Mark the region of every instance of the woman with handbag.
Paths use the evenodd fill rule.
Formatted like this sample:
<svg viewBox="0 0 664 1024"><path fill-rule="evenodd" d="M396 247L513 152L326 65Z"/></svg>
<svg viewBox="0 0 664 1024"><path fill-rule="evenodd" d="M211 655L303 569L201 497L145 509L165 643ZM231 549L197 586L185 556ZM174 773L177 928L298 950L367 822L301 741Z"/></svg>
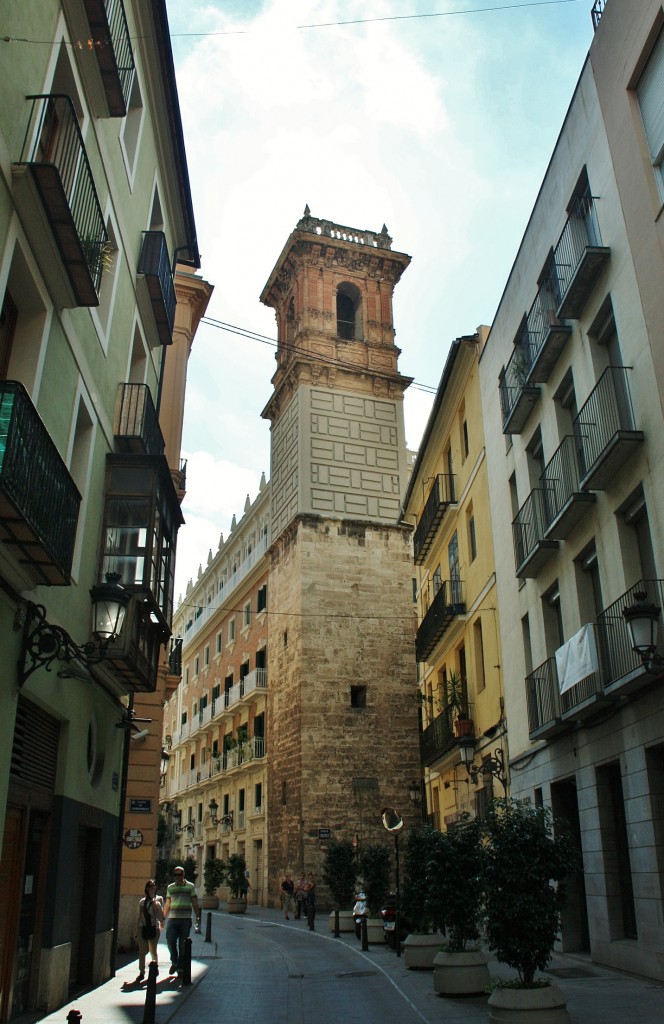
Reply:
<svg viewBox="0 0 664 1024"><path fill-rule="evenodd" d="M158 962L157 946L164 918L163 902L161 897L156 894L156 882L150 878L144 888L145 896L139 901L138 922L139 973L136 980L140 983L143 979L145 974L145 959L149 950L153 964Z"/></svg>

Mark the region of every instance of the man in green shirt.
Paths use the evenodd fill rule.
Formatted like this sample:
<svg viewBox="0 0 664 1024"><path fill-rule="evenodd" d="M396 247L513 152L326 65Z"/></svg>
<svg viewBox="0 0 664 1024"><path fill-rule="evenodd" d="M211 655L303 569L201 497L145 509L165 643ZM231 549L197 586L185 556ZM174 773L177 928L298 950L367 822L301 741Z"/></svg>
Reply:
<svg viewBox="0 0 664 1024"><path fill-rule="evenodd" d="M167 920L166 939L171 959L170 974L183 973L185 942L190 935L192 908L196 916L197 922L200 926L201 914L195 889L193 883L186 880L183 867L179 866L174 868L174 881L167 886L164 908L164 916Z"/></svg>

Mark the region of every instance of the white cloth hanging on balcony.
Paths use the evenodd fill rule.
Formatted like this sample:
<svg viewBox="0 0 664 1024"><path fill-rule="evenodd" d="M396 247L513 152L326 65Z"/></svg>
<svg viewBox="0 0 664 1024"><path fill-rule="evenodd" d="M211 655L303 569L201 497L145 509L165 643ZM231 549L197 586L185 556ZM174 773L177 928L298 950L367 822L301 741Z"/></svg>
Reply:
<svg viewBox="0 0 664 1024"><path fill-rule="evenodd" d="M594 623L587 623L571 638L555 652L556 663L560 693L563 693L599 669Z"/></svg>

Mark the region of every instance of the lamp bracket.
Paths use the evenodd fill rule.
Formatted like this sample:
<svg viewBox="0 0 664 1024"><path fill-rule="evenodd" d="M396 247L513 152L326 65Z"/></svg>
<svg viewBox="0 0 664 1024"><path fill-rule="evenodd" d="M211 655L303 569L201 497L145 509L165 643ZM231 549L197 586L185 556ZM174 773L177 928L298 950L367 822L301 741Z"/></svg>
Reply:
<svg viewBox="0 0 664 1024"><path fill-rule="evenodd" d="M86 666L102 659L95 642L89 641L81 645L76 644L64 628L49 623L46 618L46 610L43 605L26 602L23 626L23 643L18 665L18 689L22 687L33 672L40 668L50 671L54 660L69 662L78 659Z"/></svg>

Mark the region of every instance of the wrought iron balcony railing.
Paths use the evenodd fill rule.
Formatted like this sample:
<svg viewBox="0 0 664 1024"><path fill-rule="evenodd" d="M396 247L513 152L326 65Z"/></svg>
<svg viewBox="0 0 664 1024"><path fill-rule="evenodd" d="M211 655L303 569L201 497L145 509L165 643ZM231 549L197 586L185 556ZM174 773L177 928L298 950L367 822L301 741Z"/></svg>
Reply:
<svg viewBox="0 0 664 1024"><path fill-rule="evenodd" d="M440 586L434 598L417 631L416 640L416 658L418 662L426 660L456 617L465 614L466 607L463 595L463 584L461 580L454 579L441 582Z"/></svg>
<svg viewBox="0 0 664 1024"><path fill-rule="evenodd" d="M530 385L547 382L552 371L571 333L571 327L561 322L556 314L554 295L549 277L540 287L526 319L522 342L527 369L527 380Z"/></svg>
<svg viewBox="0 0 664 1024"><path fill-rule="evenodd" d="M143 235L143 243L138 268L138 273L145 276L150 300L160 343L165 346L171 344L175 313L176 299L172 268L170 262L167 243L164 233L160 231L145 231Z"/></svg>
<svg viewBox="0 0 664 1024"><path fill-rule="evenodd" d="M147 385L142 384L123 383L119 385L116 410L114 434L118 450L153 455L163 455L165 444L157 416L151 393Z"/></svg>
<svg viewBox="0 0 664 1024"><path fill-rule="evenodd" d="M90 37L95 43L93 49L99 68L107 101L110 117L123 117L127 114L131 92L135 75L135 67L123 0L85 0L86 13L90 28Z"/></svg>
<svg viewBox="0 0 664 1024"><path fill-rule="evenodd" d="M520 433L540 395L540 387L528 382L530 369L529 352L522 344L517 344L499 380L499 387L504 433Z"/></svg>
<svg viewBox="0 0 664 1024"><path fill-rule="evenodd" d="M598 615L595 625L595 635L599 668L561 694L555 656L550 658L526 677L526 691L530 738L535 739L556 733L597 712L611 699L622 699L633 691L652 682L653 676L647 673L639 656L633 651L628 629L623 614L625 608L634 603L638 592L646 593L647 600L657 605L660 609L664 607L664 580L642 579ZM658 655L664 654L664 641L660 611L660 627L658 643Z"/></svg>
<svg viewBox="0 0 664 1024"><path fill-rule="evenodd" d="M81 497L67 468L22 384L14 381L0 381L0 534L16 553L36 583L51 585L68 585L70 577Z"/></svg>
<svg viewBox="0 0 664 1024"><path fill-rule="evenodd" d="M594 0L593 6L591 12L591 17L594 30L596 31L597 29L606 5L606 0Z"/></svg>
<svg viewBox="0 0 664 1024"><path fill-rule="evenodd" d="M566 435L540 476L540 484L545 522L545 536L550 539L564 539L577 522L584 516L589 506L596 501L595 493L582 491L580 486L579 441L574 435Z"/></svg>
<svg viewBox="0 0 664 1024"><path fill-rule="evenodd" d="M439 474L434 477L432 486L414 534L414 560L416 565L421 565L432 545L438 528L444 517L447 510L455 501L455 474Z"/></svg>
<svg viewBox="0 0 664 1024"><path fill-rule="evenodd" d="M516 571L516 575L530 577L537 575L543 565L558 547L558 541L545 539L548 518L545 499L545 492L536 488L530 494L519 510L512 524Z"/></svg>
<svg viewBox="0 0 664 1024"><path fill-rule="evenodd" d="M554 251L554 277L551 281L557 293L559 316L566 319L579 317L603 268L610 256L610 248L603 246L598 223L595 197L584 195L575 198L570 214Z"/></svg>
<svg viewBox="0 0 664 1024"><path fill-rule="evenodd" d="M452 710L444 707L442 711L420 734L420 755L422 763L426 766L430 766L456 746L456 736L455 736Z"/></svg>
<svg viewBox="0 0 664 1024"><path fill-rule="evenodd" d="M629 369L621 366L610 366L604 372L574 420L574 434L577 439L580 464L581 486L584 490L604 488L627 462L629 454L644 440L643 432L636 429L628 379Z"/></svg>
<svg viewBox="0 0 664 1024"><path fill-rule="evenodd" d="M71 286L74 304L82 306L97 306L108 237L91 169L74 106L69 96L61 94L30 95L31 110L19 164L29 167Z"/></svg>

